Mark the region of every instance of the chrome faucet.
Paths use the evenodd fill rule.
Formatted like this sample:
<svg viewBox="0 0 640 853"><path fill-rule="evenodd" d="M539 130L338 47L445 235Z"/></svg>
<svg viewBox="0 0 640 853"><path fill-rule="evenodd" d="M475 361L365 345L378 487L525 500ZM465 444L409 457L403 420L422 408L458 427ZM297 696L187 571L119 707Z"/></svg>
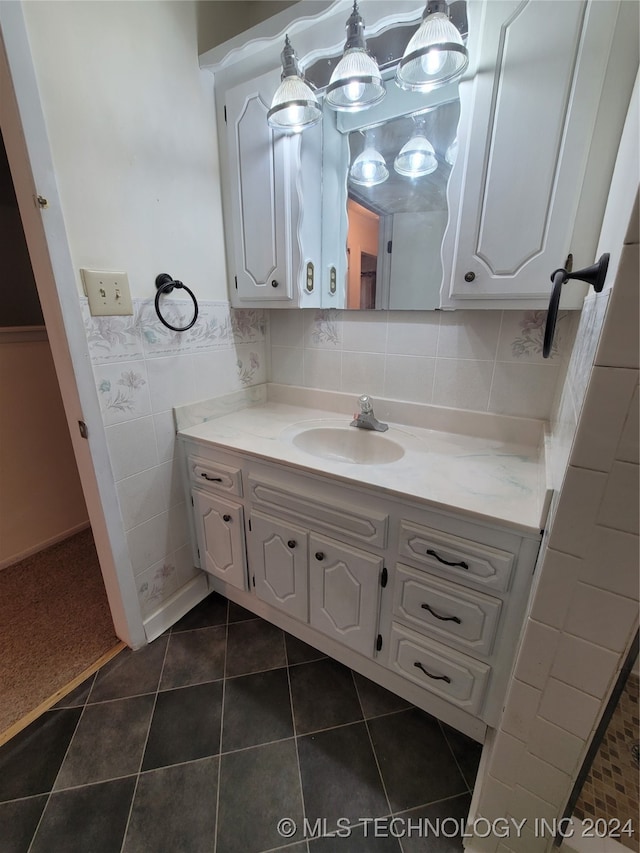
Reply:
<svg viewBox="0 0 640 853"><path fill-rule="evenodd" d="M375 417L370 397L366 395L359 396L360 413L354 414L354 419L349 425L363 429L379 431L382 432L388 430L388 424L380 422Z"/></svg>

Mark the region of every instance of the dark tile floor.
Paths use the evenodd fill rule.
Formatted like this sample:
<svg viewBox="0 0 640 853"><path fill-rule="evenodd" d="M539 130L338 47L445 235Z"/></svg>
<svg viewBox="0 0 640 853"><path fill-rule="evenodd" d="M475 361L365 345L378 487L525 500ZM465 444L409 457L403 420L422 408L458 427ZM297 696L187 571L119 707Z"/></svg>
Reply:
<svg viewBox="0 0 640 853"><path fill-rule="evenodd" d="M3 853L242 853L279 850L289 853L402 853L462 851L462 844L451 828L467 815L481 748L471 740L245 610L214 594L187 615L169 632L139 652L124 651L0 750L0 847ZM436 836L424 819L443 830Z"/></svg>

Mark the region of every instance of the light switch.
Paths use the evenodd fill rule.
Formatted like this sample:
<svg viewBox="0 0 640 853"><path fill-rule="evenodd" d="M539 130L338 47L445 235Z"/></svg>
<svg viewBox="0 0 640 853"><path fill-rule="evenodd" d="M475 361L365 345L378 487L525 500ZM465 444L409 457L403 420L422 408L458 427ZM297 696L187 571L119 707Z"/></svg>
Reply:
<svg viewBox="0 0 640 853"><path fill-rule="evenodd" d="M117 315L133 315L133 310L127 272L100 271L81 269L81 274L85 293L88 297L90 312L94 316Z"/></svg>

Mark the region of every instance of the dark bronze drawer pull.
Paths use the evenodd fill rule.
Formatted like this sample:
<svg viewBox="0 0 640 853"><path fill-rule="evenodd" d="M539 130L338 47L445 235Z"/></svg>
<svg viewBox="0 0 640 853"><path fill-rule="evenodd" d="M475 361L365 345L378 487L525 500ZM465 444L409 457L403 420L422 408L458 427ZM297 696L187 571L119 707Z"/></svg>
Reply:
<svg viewBox="0 0 640 853"><path fill-rule="evenodd" d="M451 679L446 675L442 676L433 675L425 669L425 667L418 661L414 663L414 666L422 671L426 675L430 678L434 680L442 680L447 683L451 683Z"/></svg>
<svg viewBox="0 0 640 853"><path fill-rule="evenodd" d="M201 477L205 478L207 481L222 482L222 478L220 477L211 477L206 474L205 472L201 473Z"/></svg>
<svg viewBox="0 0 640 853"><path fill-rule="evenodd" d="M223 515L223 519L226 523L227 522L231 521L231 517L229 514L225 514Z"/></svg>
<svg viewBox="0 0 640 853"><path fill-rule="evenodd" d="M456 616L442 616L437 613L431 608L429 604L423 603L420 608L427 610L430 613L436 618L442 621L451 621L457 624L461 624L461 619Z"/></svg>
<svg viewBox="0 0 640 853"><path fill-rule="evenodd" d="M450 562L442 558L432 549L427 549L426 554L436 558L439 562L449 566L458 566L464 569L468 570L469 567L467 563L463 561L457 562Z"/></svg>
<svg viewBox="0 0 640 853"><path fill-rule="evenodd" d="M296 541L294 540L289 540L287 543L288 547L292 549L296 547Z"/></svg>

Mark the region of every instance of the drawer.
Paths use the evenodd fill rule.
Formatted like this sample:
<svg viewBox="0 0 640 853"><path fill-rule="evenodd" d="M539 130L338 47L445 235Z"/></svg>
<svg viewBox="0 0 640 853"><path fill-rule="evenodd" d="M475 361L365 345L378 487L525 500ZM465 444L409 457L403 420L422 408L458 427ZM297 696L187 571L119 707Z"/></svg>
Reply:
<svg viewBox="0 0 640 853"><path fill-rule="evenodd" d="M249 476L250 497L253 504L267 509L281 517L285 515L304 523L314 530L322 531L339 538L340 535L377 548L384 548L387 540L388 514L366 505L359 506L355 501L350 502L344 498L350 494L348 490L326 489L322 492L318 489L312 497L301 491L280 485L277 481L266 478Z"/></svg>
<svg viewBox="0 0 640 853"><path fill-rule="evenodd" d="M481 709L491 671L491 667L428 638L419 635L407 628L393 622L390 638L389 667L406 678L473 715L478 715Z"/></svg>
<svg viewBox="0 0 640 853"><path fill-rule="evenodd" d="M188 463L189 474L193 484L206 489L212 489L242 497L242 477L240 469L231 467L224 464L194 456L189 456Z"/></svg>
<svg viewBox="0 0 640 853"><path fill-rule="evenodd" d="M399 555L459 579L481 585L489 589L504 591L508 589L515 558L515 554L404 520L400 523L399 546Z"/></svg>
<svg viewBox="0 0 640 853"><path fill-rule="evenodd" d="M454 641L474 654L490 655L502 607L501 600L400 564L398 564L395 571L393 616L405 621L418 629L441 638L445 642Z"/></svg>

